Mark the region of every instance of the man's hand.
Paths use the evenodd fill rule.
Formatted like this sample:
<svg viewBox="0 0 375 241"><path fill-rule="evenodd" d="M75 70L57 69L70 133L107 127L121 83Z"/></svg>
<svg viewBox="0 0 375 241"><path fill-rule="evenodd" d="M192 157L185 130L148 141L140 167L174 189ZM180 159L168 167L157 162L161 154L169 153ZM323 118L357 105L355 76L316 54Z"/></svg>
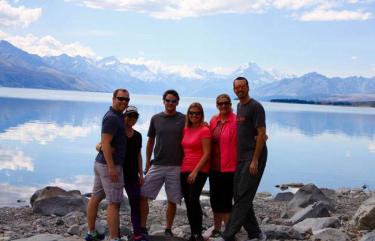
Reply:
<svg viewBox="0 0 375 241"><path fill-rule="evenodd" d="M249 171L252 176L257 176L258 174L258 160L255 160L253 159L250 164L249 167Z"/></svg>
<svg viewBox="0 0 375 241"><path fill-rule="evenodd" d="M108 171L110 179L113 183L114 183L118 182L118 178L119 178L117 171L115 167L108 167Z"/></svg>
<svg viewBox="0 0 375 241"><path fill-rule="evenodd" d="M140 186L143 186L144 184L144 179L143 175L139 177L139 182Z"/></svg>

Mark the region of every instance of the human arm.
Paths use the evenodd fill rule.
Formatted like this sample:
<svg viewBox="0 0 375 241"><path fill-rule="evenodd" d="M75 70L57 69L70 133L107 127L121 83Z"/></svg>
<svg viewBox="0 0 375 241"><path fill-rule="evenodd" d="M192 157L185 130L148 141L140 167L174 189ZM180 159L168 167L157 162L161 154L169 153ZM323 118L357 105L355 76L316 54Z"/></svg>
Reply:
<svg viewBox="0 0 375 241"><path fill-rule="evenodd" d="M96 147L95 147L98 152L100 152L102 147L102 146L101 142L100 142L96 144Z"/></svg>
<svg viewBox="0 0 375 241"><path fill-rule="evenodd" d="M151 165L151 157L153 150L155 142L155 138L149 137L146 145L146 165L145 169L146 173L147 173Z"/></svg>
<svg viewBox="0 0 375 241"><path fill-rule="evenodd" d="M208 160L210 156L211 150L211 139L209 138L203 138L201 142L202 142L203 154L200 160L196 166L193 170L189 175L187 179L187 182L190 184L194 183L194 182L199 171L204 167Z"/></svg>
<svg viewBox="0 0 375 241"><path fill-rule="evenodd" d="M261 154L264 147L266 141L268 137L266 133L266 127L259 127L258 129L257 127L258 136L257 134L255 149L252 159L249 166L249 171L251 175L255 176L258 174L259 158Z"/></svg>
<svg viewBox="0 0 375 241"><path fill-rule="evenodd" d="M138 170L139 180L141 187L144 183L144 178L143 174L142 159L141 150L140 148L138 155Z"/></svg>
<svg viewBox="0 0 375 241"><path fill-rule="evenodd" d="M105 160L107 164L108 170L109 175L112 182L117 182L118 180L118 174L116 169L115 166L112 155L112 149L111 144L110 144L113 138L112 134L102 133L101 138L101 146L104 157Z"/></svg>

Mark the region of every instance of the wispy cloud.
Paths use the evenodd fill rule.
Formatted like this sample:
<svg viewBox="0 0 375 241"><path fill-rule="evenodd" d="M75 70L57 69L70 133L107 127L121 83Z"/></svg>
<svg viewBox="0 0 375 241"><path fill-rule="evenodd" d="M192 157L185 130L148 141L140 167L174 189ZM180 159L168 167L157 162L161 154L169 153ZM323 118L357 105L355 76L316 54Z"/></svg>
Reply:
<svg viewBox="0 0 375 241"><path fill-rule="evenodd" d="M314 11L304 13L298 18L303 21L342 21L363 20L367 20L373 17L371 12L366 12L362 10L348 11L350 10L333 10L319 9L315 9Z"/></svg>
<svg viewBox="0 0 375 241"><path fill-rule="evenodd" d="M34 165L32 161L32 158L25 155L22 151L16 150L0 149L0 170L22 170L33 171L34 169Z"/></svg>
<svg viewBox="0 0 375 241"><path fill-rule="evenodd" d="M32 22L34 22L39 19L42 13L42 9L40 8L26 8L22 6L15 7L9 4L8 1L4 0L0 0L0 27L9 27L18 26L25 27L29 26Z"/></svg>
<svg viewBox="0 0 375 241"><path fill-rule="evenodd" d="M359 9L349 10L354 7L368 6L372 2L368 0L276 0L256 0L252 1L244 0L210 0L204 1L194 0L186 1L164 0L133 0L135 1L121 0L116 1L108 0L71 0L69 1L78 2L87 7L98 9L111 9L117 11L122 11L135 12L149 15L152 17L160 19L174 19L176 20L189 17L196 17L223 14L236 14L259 13L263 13L273 9L291 11L293 16L299 16L294 19L305 21L332 21L355 20L366 20L372 17L372 13Z"/></svg>
<svg viewBox="0 0 375 241"><path fill-rule="evenodd" d="M374 153L375 153L375 141L374 143L370 143L368 146L368 148L369 152Z"/></svg>
<svg viewBox="0 0 375 241"><path fill-rule="evenodd" d="M96 54L89 47L85 46L78 42L70 43L63 43L51 36L47 35L42 37L38 37L32 34L28 34L24 36L12 36L4 32L0 32L0 37L8 41L19 48L23 49L25 51L42 56L57 56L62 54L66 54L70 56L76 56L78 55L88 57L96 57Z"/></svg>
<svg viewBox="0 0 375 241"><path fill-rule="evenodd" d="M0 140L19 141L25 143L33 142L37 142L41 144L46 144L60 137L70 140L74 140L77 138L86 136L92 131L96 128L100 128L94 124L87 124L84 126L60 125L53 123L29 122L6 130L2 133L0 133Z"/></svg>

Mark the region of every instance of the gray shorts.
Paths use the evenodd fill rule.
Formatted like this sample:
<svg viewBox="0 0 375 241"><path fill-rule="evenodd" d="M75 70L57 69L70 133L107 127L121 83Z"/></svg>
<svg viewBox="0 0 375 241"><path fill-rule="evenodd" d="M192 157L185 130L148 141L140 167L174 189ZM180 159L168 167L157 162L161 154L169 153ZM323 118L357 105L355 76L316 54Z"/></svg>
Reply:
<svg viewBox="0 0 375 241"><path fill-rule="evenodd" d="M95 162L94 169L95 177L94 181L94 185L92 193L93 196L98 197L102 199L106 198L109 202L114 203L121 203L123 199L123 190L124 184L123 171L121 166L117 165L116 168L119 176L118 178L118 182L114 183L111 181L109 176L108 171L107 165Z"/></svg>
<svg viewBox="0 0 375 241"><path fill-rule="evenodd" d="M154 200L157 196L160 190L165 182L165 189L168 201L178 204L181 204L182 195L181 191L180 174L180 166L172 166L152 165L145 177L145 182L141 189L141 195L150 199Z"/></svg>

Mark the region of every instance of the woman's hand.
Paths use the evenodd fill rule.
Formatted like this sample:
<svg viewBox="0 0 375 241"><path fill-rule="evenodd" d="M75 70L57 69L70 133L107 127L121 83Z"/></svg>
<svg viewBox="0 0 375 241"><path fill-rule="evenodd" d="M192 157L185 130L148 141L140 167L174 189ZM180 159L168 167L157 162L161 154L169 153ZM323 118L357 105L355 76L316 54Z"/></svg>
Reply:
<svg viewBox="0 0 375 241"><path fill-rule="evenodd" d="M190 173L187 179L187 183L192 184L194 183L197 175L197 172L194 171Z"/></svg>

